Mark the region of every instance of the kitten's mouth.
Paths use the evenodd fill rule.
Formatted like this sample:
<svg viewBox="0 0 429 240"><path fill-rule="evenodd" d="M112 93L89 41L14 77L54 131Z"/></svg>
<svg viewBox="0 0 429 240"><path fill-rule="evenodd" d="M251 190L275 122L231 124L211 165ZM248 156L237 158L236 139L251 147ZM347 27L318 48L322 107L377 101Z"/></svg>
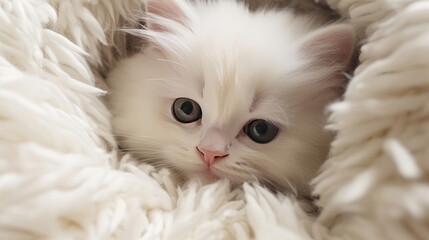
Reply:
<svg viewBox="0 0 429 240"><path fill-rule="evenodd" d="M202 171L198 172L198 176L199 175L205 180L211 182L213 182L220 179L220 177L215 174L211 169L211 167L207 167Z"/></svg>

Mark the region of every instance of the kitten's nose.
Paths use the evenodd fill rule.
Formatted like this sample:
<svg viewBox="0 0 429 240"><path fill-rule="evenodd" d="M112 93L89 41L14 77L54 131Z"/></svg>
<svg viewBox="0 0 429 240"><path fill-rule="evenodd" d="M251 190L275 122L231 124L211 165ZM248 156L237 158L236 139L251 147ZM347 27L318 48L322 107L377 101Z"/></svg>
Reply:
<svg viewBox="0 0 429 240"><path fill-rule="evenodd" d="M202 155L201 157L204 162L209 166L211 166L214 162L223 158L229 155L227 152L224 152L218 151L202 148L197 147L197 149Z"/></svg>

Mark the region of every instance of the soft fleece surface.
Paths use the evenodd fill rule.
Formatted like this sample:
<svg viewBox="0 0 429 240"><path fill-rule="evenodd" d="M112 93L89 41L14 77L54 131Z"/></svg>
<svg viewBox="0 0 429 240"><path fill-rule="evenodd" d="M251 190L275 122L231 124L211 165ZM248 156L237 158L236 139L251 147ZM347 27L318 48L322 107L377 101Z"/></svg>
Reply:
<svg viewBox="0 0 429 240"><path fill-rule="evenodd" d="M229 192L226 181L200 188L197 184L187 186L179 190L170 179L167 171L157 172L149 166L134 166L125 158L119 161L116 152L109 147L114 145L110 130L108 113L99 98L104 92L95 86L99 78L90 69L101 62L103 45L110 41L110 32L118 22L119 16L132 16L133 9L141 9L142 3L138 0L79 0L71 1L51 0L0 0L0 240L37 239L247 239L429 239L429 2L412 0L391 1L381 0L327 0L328 4L355 25L363 39L359 65L345 95L345 100L332 106L332 128L339 132L332 146L331 156L315 180L315 192L321 195L319 203L323 208L319 217L307 217L290 198L273 195L259 187L247 185L244 192Z"/></svg>

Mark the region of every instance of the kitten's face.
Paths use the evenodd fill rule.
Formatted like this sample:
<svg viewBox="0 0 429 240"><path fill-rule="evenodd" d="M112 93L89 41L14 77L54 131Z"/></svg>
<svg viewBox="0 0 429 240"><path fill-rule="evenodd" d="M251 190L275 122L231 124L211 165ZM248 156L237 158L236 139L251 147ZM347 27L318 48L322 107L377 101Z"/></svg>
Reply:
<svg viewBox="0 0 429 240"><path fill-rule="evenodd" d="M322 32L306 37L313 27L308 21L283 13L249 14L244 7L231 2L223 2L211 5L201 4L197 6L174 0L152 1L148 2L148 10L156 15L148 20L149 29L142 32L154 42L142 53L123 61L109 76L108 81L112 91L109 99L114 117L113 122L121 147L136 154L138 158L151 162L156 165L173 168L187 178L198 177L203 180L226 178L236 183L258 180L276 186L297 188L298 192L306 192L308 182L326 156L331 135L323 130L325 105L338 96L337 87L341 86L341 79L338 74L347 65L335 59L328 65L320 61L326 54L332 59L333 50L327 54L313 53L309 49L312 45L316 49L320 48L318 41L326 41L326 33ZM352 49L345 49L346 55L342 60L347 61ZM350 35L350 30L343 27L341 31ZM328 34L339 31L327 29Z"/></svg>

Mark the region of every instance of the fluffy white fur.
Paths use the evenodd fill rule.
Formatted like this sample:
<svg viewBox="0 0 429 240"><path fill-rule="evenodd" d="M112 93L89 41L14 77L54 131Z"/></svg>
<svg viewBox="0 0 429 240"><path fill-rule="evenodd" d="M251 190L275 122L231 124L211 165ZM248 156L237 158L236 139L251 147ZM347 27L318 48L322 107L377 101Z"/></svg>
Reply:
<svg viewBox="0 0 429 240"><path fill-rule="evenodd" d="M113 121L115 132L120 138L120 146L125 150L136 154L138 160L147 161L155 165L173 168L188 178L198 177L205 181L207 166L201 159L197 146L209 142L212 148L224 149L229 146L229 155L211 165L210 170L216 177L229 179L234 183L252 182L258 180L282 190L288 189L309 196L308 183L327 156L328 147L332 134L323 129L325 122L325 106L339 96L341 89L345 84L343 73L348 68L354 44L354 35L350 26L343 24L324 26L313 17L293 14L290 10L262 10L251 13L244 4L226 0L189 2L182 0L152 0L147 2L148 13L146 17L147 30L128 30L150 42L140 53L119 63L107 79L110 87L109 102L114 116ZM195 100L202 108L202 120L185 125L175 120L171 110L174 99L184 97ZM274 140L265 144L255 143L242 130L253 119L263 119L275 123L280 129Z"/></svg>
<svg viewBox="0 0 429 240"><path fill-rule="evenodd" d="M113 140L108 123L109 115L98 99L103 92L96 88L93 74L85 61L102 62L100 56L105 55L102 42L110 42L109 32L119 22L120 15L129 20L135 8L142 8L141 2L129 0L116 1L18 1L0 0L0 159L0 239L262 239L399 239L426 239L429 234L428 142L429 116L427 105L429 98L429 64L427 60L429 55L429 3L425 1L343 0L328 0L331 6L351 21L365 39L360 57L361 63L347 90L344 101L333 106L333 129L340 131L332 147L332 156L323 167L315 188L321 196L322 214L316 218L309 218L287 197L274 195L259 187L246 186L243 192L230 193L226 181L203 187L196 184L177 189L166 171L155 171L151 166L130 164L125 156L120 162L104 143Z"/></svg>

